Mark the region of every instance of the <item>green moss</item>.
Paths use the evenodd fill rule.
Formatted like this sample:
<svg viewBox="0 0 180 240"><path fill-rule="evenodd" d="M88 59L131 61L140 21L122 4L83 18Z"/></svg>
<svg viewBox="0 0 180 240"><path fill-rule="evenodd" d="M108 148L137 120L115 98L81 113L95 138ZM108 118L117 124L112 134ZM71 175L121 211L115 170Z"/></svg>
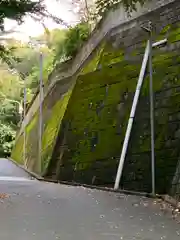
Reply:
<svg viewBox="0 0 180 240"><path fill-rule="evenodd" d="M175 42L180 41L180 25L178 24L179 25L172 26L170 31L169 34L168 38L168 42L172 43Z"/></svg>
<svg viewBox="0 0 180 240"><path fill-rule="evenodd" d="M15 143L15 145L13 149L11 154L11 158L17 162L17 163L22 164L23 164L23 153L24 139L22 134Z"/></svg>
<svg viewBox="0 0 180 240"><path fill-rule="evenodd" d="M34 128L37 123L38 119L38 114L36 113L33 117L29 124L26 126L26 131L28 135Z"/></svg>
<svg viewBox="0 0 180 240"><path fill-rule="evenodd" d="M51 116L46 125L44 131L42 139L42 170L44 171L47 167L49 163L50 157L51 159L52 152L58 132L68 104L68 102L72 92L72 89L70 89L67 94L66 94L58 101L57 102L52 109Z"/></svg>
<svg viewBox="0 0 180 240"><path fill-rule="evenodd" d="M38 120L38 113L35 113L35 114L31 120L26 127L26 159L27 161L28 156L34 148L34 146L32 146L32 142L29 140L31 140L30 136L35 130L36 132L36 138L37 136L37 131L34 129L37 128ZM17 162L22 164L24 160L23 151L24 139L23 134L18 138L17 142L16 142L12 152L12 158L16 160Z"/></svg>
<svg viewBox="0 0 180 240"><path fill-rule="evenodd" d="M154 38L156 40L154 41L159 41L164 39L167 38L172 27L170 24L168 25L167 25L164 27L162 29L158 35L156 34Z"/></svg>
<svg viewBox="0 0 180 240"><path fill-rule="evenodd" d="M165 140L167 132L167 121L163 124L165 124L160 130L159 132L156 128L156 133L158 132L157 136L155 140L155 148L157 149L161 149L163 147ZM167 119L166 120L168 119L164 117L163 119Z"/></svg>
<svg viewBox="0 0 180 240"><path fill-rule="evenodd" d="M139 68L139 64L131 65L126 62L122 64L114 64L110 67L104 67L103 70L96 71L92 73L81 76L78 79L70 101L67 113L65 117L65 121L71 122L71 130L68 134L68 146L73 153L71 157L72 161L72 164L83 163L79 169L80 170L87 168L91 165L98 159L110 158L119 153L125 132L130 109L131 101L124 105L121 114L121 120L125 122L120 128L121 135L118 134L119 116L118 107L119 103L124 102L124 93L134 92L136 86Z"/></svg>
<svg viewBox="0 0 180 240"><path fill-rule="evenodd" d="M134 57L140 54L139 52L140 51L136 49L131 52L131 56Z"/></svg>
<svg viewBox="0 0 180 240"><path fill-rule="evenodd" d="M170 35L168 38L168 42L172 43L175 42L180 41L180 34L173 34L175 35Z"/></svg>
<svg viewBox="0 0 180 240"><path fill-rule="evenodd" d="M109 44L106 44L101 55L100 61L99 63L101 67L107 66L117 63L122 62L124 59L124 50L122 49L115 49L112 45L108 43Z"/></svg>
<svg viewBox="0 0 180 240"><path fill-rule="evenodd" d="M99 66L100 68L106 66L112 65L113 64L122 62L124 59L124 50L120 49L116 49L112 46L109 44L105 44L103 43L96 51L96 52L93 57L86 66L82 69L80 74L87 74L87 73L95 71L98 67Z"/></svg>
<svg viewBox="0 0 180 240"><path fill-rule="evenodd" d="M161 30L160 34L164 35L165 34L171 29L171 25L169 25L171 24L167 25Z"/></svg>
<svg viewBox="0 0 180 240"><path fill-rule="evenodd" d="M131 64L131 65L124 61L123 63L117 63L103 68L103 71L99 70L88 74L86 74L86 77L80 76L78 77L76 87L74 91L77 96L81 95L83 91L101 87L108 84L108 85L126 80L137 78L137 74L139 73L140 65L141 64Z"/></svg>
<svg viewBox="0 0 180 240"><path fill-rule="evenodd" d="M86 65L86 66L83 67L80 73L81 74L87 74L87 73L95 71L97 69L100 59L104 46L104 44L102 44L95 52Z"/></svg>

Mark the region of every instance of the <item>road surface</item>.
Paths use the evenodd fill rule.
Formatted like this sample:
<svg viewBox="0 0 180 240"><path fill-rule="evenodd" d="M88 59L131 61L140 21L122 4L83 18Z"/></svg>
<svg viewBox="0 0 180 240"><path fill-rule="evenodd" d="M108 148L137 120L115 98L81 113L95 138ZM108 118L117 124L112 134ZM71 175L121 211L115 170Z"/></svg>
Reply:
<svg viewBox="0 0 180 240"><path fill-rule="evenodd" d="M20 240L54 240L58 239L63 240L118 240L122 239L127 240L159 240L163 239L180 240L180 224L174 220L168 210L166 214L160 209L160 203L152 199L148 199L144 197L140 197L89 189L82 187L76 187L50 183L40 182L36 180L29 180L29 176L20 169L16 168L10 161L8 170L8 162L6 162L5 175L14 174L15 177L5 181L0 179L0 192L8 195L4 199L0 199L0 240L7 240L15 239ZM3 177L3 172L1 168L0 173ZM3 161L0 165L0 169L3 165ZM18 181L15 180L18 176Z"/></svg>
<svg viewBox="0 0 180 240"><path fill-rule="evenodd" d="M22 169L15 165L14 163L7 159L1 158L0 159L0 179L13 178L30 178L29 174Z"/></svg>

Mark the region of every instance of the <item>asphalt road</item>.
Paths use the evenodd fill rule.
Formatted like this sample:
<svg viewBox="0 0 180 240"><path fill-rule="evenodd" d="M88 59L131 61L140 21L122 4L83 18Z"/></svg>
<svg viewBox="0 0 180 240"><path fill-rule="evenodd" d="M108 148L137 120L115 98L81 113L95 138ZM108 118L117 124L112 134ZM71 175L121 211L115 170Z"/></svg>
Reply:
<svg viewBox="0 0 180 240"><path fill-rule="evenodd" d="M16 166L14 163L7 159L1 158L0 159L0 179L13 178L30 178L29 174L22 169Z"/></svg>
<svg viewBox="0 0 180 240"><path fill-rule="evenodd" d="M76 187L50 183L41 182L34 180L29 180L29 176L20 169L14 167L10 161L9 167L14 169L8 170L8 162L6 162L6 175L11 172L17 176L13 178L5 181L0 179L0 194L7 194L5 198L0 199L0 240L7 240L15 239L20 240L51 240L55 239L68 240L118 240L122 239L129 240L159 240L163 239L180 240L180 224L173 219L169 211L161 210L162 205L157 201L143 197L132 196L116 193L105 192L97 190L93 190L81 187ZM0 174L3 176L2 168Z"/></svg>

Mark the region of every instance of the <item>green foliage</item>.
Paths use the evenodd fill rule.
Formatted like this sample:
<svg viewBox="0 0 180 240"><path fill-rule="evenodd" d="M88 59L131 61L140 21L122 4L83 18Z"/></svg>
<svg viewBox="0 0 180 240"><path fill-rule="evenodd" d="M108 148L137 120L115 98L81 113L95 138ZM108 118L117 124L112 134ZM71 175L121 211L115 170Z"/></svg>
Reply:
<svg viewBox="0 0 180 240"><path fill-rule="evenodd" d="M43 154L42 159L42 168L44 172L47 168L52 155L53 148L55 143L55 140L57 137L59 129L61 126L63 117L64 117L68 103L72 93L72 89L68 89L70 90L63 96L63 98L56 102L57 103L53 106L52 111L44 130L42 141L42 150Z"/></svg>
<svg viewBox="0 0 180 240"><path fill-rule="evenodd" d="M29 75L28 77L27 75L26 81L28 92L28 102L30 102L33 96L37 91L39 85L40 71L39 63L38 61L37 65L33 66ZM44 85L47 83L49 74L52 72L54 65L54 53L52 52L47 53L49 54L43 54L43 79Z"/></svg>
<svg viewBox="0 0 180 240"><path fill-rule="evenodd" d="M29 44L22 43L14 39L12 39L7 41L6 48L0 45L0 56L1 58L0 65L0 121L2 124L2 134L4 134L7 129L7 135L11 137L7 138L8 137L2 137L2 142L0 152L1 156L7 156L10 152L12 144L14 139L13 134L17 129L17 127L20 121L19 107L23 101L23 97L24 81L26 77L27 102L30 102L33 96L36 92L39 84L40 68L39 70L40 58L40 50L35 49ZM53 69L54 65L54 57L58 44L63 41L64 37L65 30L57 29L52 31L48 37L46 32L43 36L39 36L36 40L45 40L46 45L41 48L43 55L43 79L45 85L49 77L48 76Z"/></svg>
<svg viewBox="0 0 180 240"><path fill-rule="evenodd" d="M66 31L66 35L64 39L64 41L60 42L60 43L56 49L56 56L55 58L57 62L60 61L70 59L74 57L80 49L84 43L88 39L90 31L89 25L87 24L88 23L82 22L71 28Z"/></svg>
<svg viewBox="0 0 180 240"><path fill-rule="evenodd" d="M6 46L6 47L1 44L0 45L0 60L12 67L12 61L17 61L16 57L14 56L13 55L13 49L10 47Z"/></svg>
<svg viewBox="0 0 180 240"><path fill-rule="evenodd" d="M12 74L12 73L6 64L1 62L0 65L0 119L0 155L5 157L9 155L13 144L14 143L15 133L17 129L18 124L20 120L19 110L21 97L21 93L23 85L21 80L16 74Z"/></svg>
<svg viewBox="0 0 180 240"><path fill-rule="evenodd" d="M149 0L96 0L96 7L97 11L100 16L104 16L104 14L105 14L111 9L115 9L121 2L125 8L125 10L129 12L133 10L136 10L136 4L139 3L142 5L147 1Z"/></svg>
<svg viewBox="0 0 180 240"><path fill-rule="evenodd" d="M22 44L18 41L16 41L16 42L8 44L9 45L13 47L12 55L16 58L16 61L14 61L13 68L14 68L19 72L21 72L24 77L28 76L31 72L33 67L39 64L39 52L27 44Z"/></svg>
<svg viewBox="0 0 180 240"><path fill-rule="evenodd" d="M40 51L34 48L29 44L23 44L15 39L11 39L11 40L7 42L6 46L0 54L2 53L4 57L3 62L1 59L0 66L0 106L1 104L0 113L0 121L2 122L4 131L10 129L15 132L20 121L19 107L23 101L24 78L26 80L27 102L30 102L33 96L36 92L39 84L40 68L39 70L40 58ZM42 40L43 38L47 40L47 46L42 47L41 50L43 54L43 80L45 85L49 77L48 76L53 69L54 65L54 53L57 46L63 37L64 30L59 30L57 29L52 31L52 33L48 39L46 39L46 34L40 36L35 40ZM8 139L4 137L2 139L3 145L2 143L1 156L7 156L6 151L8 154L14 141L5 141ZM11 49L8 53L7 49ZM7 134L11 133L9 130Z"/></svg>
<svg viewBox="0 0 180 240"><path fill-rule="evenodd" d="M0 121L0 156L2 157L9 156L11 152L14 142L15 138L15 132L11 126L8 126Z"/></svg>
<svg viewBox="0 0 180 240"><path fill-rule="evenodd" d="M5 100L3 105L1 107L1 115L0 119L7 123L13 126L15 130L16 128L17 130L17 126L20 120L19 109L19 104L18 104L15 102L10 102L7 100L9 99Z"/></svg>
<svg viewBox="0 0 180 240"><path fill-rule="evenodd" d="M39 40L43 42L46 42L48 48L52 50L56 51L57 48L59 44L63 41L64 41L64 39L66 35L67 30L65 29L54 29L51 31L50 31L47 29L46 29L43 35L39 36L36 38L35 39L39 41Z"/></svg>
<svg viewBox="0 0 180 240"><path fill-rule="evenodd" d="M4 64L0 63L0 101L6 99L4 98L13 99L19 101L23 85L23 82L18 75L13 73L8 67L6 64Z"/></svg>
<svg viewBox="0 0 180 240"><path fill-rule="evenodd" d="M12 151L11 155L12 159L13 159L19 163L19 164L23 164L23 153L24 139L23 135L21 135L16 142L16 148L13 148Z"/></svg>

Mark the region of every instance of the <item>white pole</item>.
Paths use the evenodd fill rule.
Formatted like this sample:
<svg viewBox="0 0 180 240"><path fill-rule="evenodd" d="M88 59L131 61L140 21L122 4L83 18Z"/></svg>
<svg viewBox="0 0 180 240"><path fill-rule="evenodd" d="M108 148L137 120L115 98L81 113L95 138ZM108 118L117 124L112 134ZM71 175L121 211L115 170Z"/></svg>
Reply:
<svg viewBox="0 0 180 240"><path fill-rule="evenodd" d="M142 85L146 69L149 55L149 45L150 43L148 39L144 56L140 73L136 89L135 95L133 100L133 104L132 106L130 115L127 128L123 145L120 159L117 173L114 188L116 191L119 187L120 179L121 179L124 162L127 150L129 140L132 127L136 109L139 98L140 92Z"/></svg>
<svg viewBox="0 0 180 240"><path fill-rule="evenodd" d="M124 141L123 145L120 159L116 177L114 188L116 191L119 187L120 179L121 179L124 162L126 154L130 136L131 131L135 114L136 109L140 93L141 87L143 82L145 71L146 71L147 63L149 57L150 45L150 41L148 41L147 44L144 56L140 73L139 78L137 85L136 90L130 115ZM158 42L152 44L152 41L151 43L153 48L167 43L167 39L165 39Z"/></svg>
<svg viewBox="0 0 180 240"><path fill-rule="evenodd" d="M43 55L41 51L40 53L40 80L39 85L40 89L39 102L40 100L39 115L39 148L38 165L38 170L40 174L41 172L41 159L42 143L42 111L43 95Z"/></svg>
<svg viewBox="0 0 180 240"><path fill-rule="evenodd" d="M167 39L162 39L164 40L161 40L152 44L153 49L154 47L158 47L159 46L167 43Z"/></svg>

